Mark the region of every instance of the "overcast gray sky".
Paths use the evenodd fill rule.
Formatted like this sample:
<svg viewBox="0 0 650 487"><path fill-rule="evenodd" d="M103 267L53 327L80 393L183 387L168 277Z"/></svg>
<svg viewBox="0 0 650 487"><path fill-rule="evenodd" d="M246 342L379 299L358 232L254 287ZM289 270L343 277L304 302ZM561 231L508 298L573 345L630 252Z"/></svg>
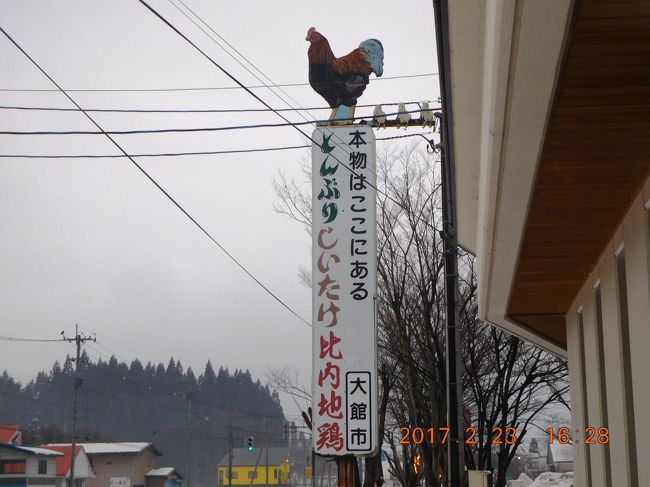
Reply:
<svg viewBox="0 0 650 487"><path fill-rule="evenodd" d="M0 159L0 335L56 339L62 329L73 335L75 322L85 333L95 333L101 345L88 350L92 358L111 356L106 347L125 360L166 361L173 356L200 373L208 358L217 366L247 369L263 380L268 368L296 368L307 386L311 367L311 329L283 308L237 267L146 179L127 159ZM0 24L64 89L158 88L235 86L233 82L135 0L88 1L17 0L0 2ZM297 278L298 266L310 267L310 238L298 224L273 211L275 197L271 183L280 171L302 180L301 161L309 154L304 150L259 153L140 159L143 166L236 258L301 316L310 319L311 293ZM385 49L384 77L437 72L431 0L393 1L252 1L184 0L197 14L276 83L307 83L306 30L313 25L328 38L336 55L346 54L369 36L381 40ZM291 127L205 133L115 136L130 153L225 150L304 144L304 139ZM85 108L147 108L152 109L261 108L260 104L242 90L159 92L75 92L70 94ZM173 127L203 127L283 121L273 114L101 114L92 114L104 129L118 130ZM0 136L0 154L118 154L117 150L104 136ZM73 351L71 345L0 341L0 367L24 382ZM429 76L394 80L372 80L360 104L438 99L438 77ZM0 130L94 130L83 114L71 112L24 112L0 109ZM48 89L55 88L4 36L0 36L0 89ZM149 0L152 6L246 85L260 84L175 8L179 0ZM72 107L62 93L0 91L0 105ZM301 106L325 106L324 102L308 85L284 88ZM275 108L288 107L266 88L254 91ZM283 396L285 411L295 415L297 407ZM384 129L377 137L405 134ZM311 112L312 117L328 117L327 111ZM293 121L303 120L294 113L285 113ZM413 143L413 138L391 143ZM357 115L373 111L358 109Z"/></svg>

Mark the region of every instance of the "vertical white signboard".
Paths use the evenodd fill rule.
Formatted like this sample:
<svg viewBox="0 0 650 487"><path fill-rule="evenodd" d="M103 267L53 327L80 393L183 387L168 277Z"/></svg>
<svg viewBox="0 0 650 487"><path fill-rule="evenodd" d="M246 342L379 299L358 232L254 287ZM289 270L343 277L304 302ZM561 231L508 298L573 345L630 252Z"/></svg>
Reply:
<svg viewBox="0 0 650 487"><path fill-rule="evenodd" d="M312 411L314 452L323 455L367 455L375 451L378 445L377 408L377 349L375 304L376 288L376 162L375 139L372 128L361 125L316 128L312 136L312 208L313 254L312 258L313 302L313 398Z"/></svg>

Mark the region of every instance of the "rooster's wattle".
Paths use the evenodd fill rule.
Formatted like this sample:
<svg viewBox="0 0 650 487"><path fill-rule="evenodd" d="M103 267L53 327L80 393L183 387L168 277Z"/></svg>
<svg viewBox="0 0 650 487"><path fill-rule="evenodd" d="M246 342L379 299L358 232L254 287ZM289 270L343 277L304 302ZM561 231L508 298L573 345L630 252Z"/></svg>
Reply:
<svg viewBox="0 0 650 487"><path fill-rule="evenodd" d="M308 30L306 39L311 43L308 50L309 68L309 81L312 88L324 98L333 110L333 115L339 106L354 107L369 82L369 73L374 73L379 78L383 72L383 47L380 41L373 39L368 39L362 42L359 47L345 56L339 58L335 57L326 38L313 27Z"/></svg>

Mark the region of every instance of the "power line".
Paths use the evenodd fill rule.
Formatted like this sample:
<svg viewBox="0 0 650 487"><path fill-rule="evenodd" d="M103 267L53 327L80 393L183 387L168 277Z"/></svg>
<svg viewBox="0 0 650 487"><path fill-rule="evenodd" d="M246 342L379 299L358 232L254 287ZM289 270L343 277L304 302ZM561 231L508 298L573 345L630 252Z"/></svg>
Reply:
<svg viewBox="0 0 650 487"><path fill-rule="evenodd" d="M266 123L230 126L214 127L178 128L146 129L136 130L110 130L90 131L71 130L69 131L0 131L0 135L26 136L40 135L38 136L49 135L134 135L147 134L170 133L182 133L213 132L235 130L267 128L276 128L280 127L310 125L316 123L325 123L331 121L328 119L320 120L309 120L301 122ZM435 110L430 108L425 110L412 110L389 113L381 116L385 117L394 116L401 114L419 113L423 111L427 112L431 112ZM372 117L368 116L360 116L341 119L338 121L348 121L363 120Z"/></svg>
<svg viewBox="0 0 650 487"><path fill-rule="evenodd" d="M141 113L145 114L154 113L248 113L271 112L294 112L324 110L331 110L330 107L321 107L279 108L272 109L266 108L249 108L235 109L231 108L223 109L144 109L110 108L106 109L96 108L83 108L86 112L97 113ZM0 105L0 109L7 110L36 111L80 112L83 110L77 108L30 106L4 105ZM366 104L356 105L357 108L371 108L377 106L397 106L401 102L392 102L388 103ZM403 102L406 105L418 104L421 102L413 101Z"/></svg>
<svg viewBox="0 0 650 487"><path fill-rule="evenodd" d="M295 109L294 106L276 91L276 89L300 108L300 104L282 88L278 86L275 82L231 44L204 20L182 0L177 0L189 11L206 27L230 48L273 86L268 86L265 81L258 76L245 65L235 56L221 45L217 40L191 18L171 0L167 0L197 27L214 43L218 46L239 64L257 80L267 87L275 95L291 109L292 109L306 121L310 121L302 112ZM338 142L342 142L339 137L335 135L334 137ZM310 115L312 121L316 118Z"/></svg>
<svg viewBox="0 0 650 487"><path fill-rule="evenodd" d="M283 301L257 278L242 264L231 254L193 217L140 165L107 133L103 131L100 125L89 115L85 112L83 112L86 117L133 163L177 208L201 230L208 238L242 270L271 296L291 313L311 328L311 324L303 318ZM77 108L82 109L71 96L56 83L34 59L30 57L22 47L0 26L0 31L49 79Z"/></svg>
<svg viewBox="0 0 650 487"><path fill-rule="evenodd" d="M178 1L201 22L207 28L239 56L237 57L222 46L220 42L211 35L175 3L171 0L167 1L189 20L215 44L219 47L258 81L268 88L271 92L290 108L294 108L286 99L277 92L278 91L294 102L294 104L299 104L280 87L267 76L222 36L206 22L182 0ZM243 60L269 82L273 85L273 88L267 85L267 83L247 67L239 58ZM297 112L304 120L308 120L301 112Z"/></svg>
<svg viewBox="0 0 650 487"><path fill-rule="evenodd" d="M268 85L253 85L249 86L233 86L211 87L188 87L166 88L120 88L98 89L91 88L77 89L66 89L65 91L70 93L75 92L165 92L188 91L209 91L222 90L253 89L268 88ZM439 73L420 73L422 74L401 75L397 76L377 78L379 81L437 76ZM56 92L59 90L51 89L36 89L14 88L0 88L0 92ZM288 83L284 84L277 84L276 87L286 87L309 86L309 83Z"/></svg>
<svg viewBox="0 0 650 487"><path fill-rule="evenodd" d="M224 48L222 44L193 19L172 0L168 0L177 10L189 20L214 43L233 59L258 81L268 88L271 92L290 108L294 110L307 124L316 122L316 118L311 115L308 119L302 111L297 111L294 107L286 98L290 100L296 105L301 105L282 88L278 86L275 82L231 44L204 20L182 0L177 0L197 19L241 58L274 87L270 86L231 52ZM203 54L235 82L243 87L243 83L233 76L199 49L199 51ZM290 124L301 133L306 136L303 131L297 128L300 123ZM260 98L256 98L270 109L271 107ZM290 121L275 111L274 112L288 123ZM334 140L343 143L343 141L336 135L334 135ZM169 26L173 28L180 34L180 31L167 22ZM356 172L347 167L350 172L356 175ZM344 120L353 121L355 118L349 118ZM333 157L336 161L341 162L337 157ZM190 41L195 48L198 47ZM279 94L278 91L282 93L285 97ZM253 94L249 89L248 93ZM189 41L188 37L184 37ZM309 137L310 140L315 141Z"/></svg>
<svg viewBox="0 0 650 487"><path fill-rule="evenodd" d="M5 341L29 342L62 342L67 341L64 339L48 339L26 338L22 337L4 336L0 336L0 340Z"/></svg>
<svg viewBox="0 0 650 487"><path fill-rule="evenodd" d="M0 158L52 159L79 159L86 158L90 159L99 158L124 158L129 156L141 158L148 157L174 157L204 155L219 155L243 153L249 153L303 149L312 147L309 145L297 145L295 146L286 146L262 148L239 149L215 151L197 151L164 153L148 153L130 154L126 155L122 154L86 154L54 155L50 154L42 155L20 154L0 154ZM384 141L428 135L428 132L423 132L390 137L378 138L375 140Z"/></svg>

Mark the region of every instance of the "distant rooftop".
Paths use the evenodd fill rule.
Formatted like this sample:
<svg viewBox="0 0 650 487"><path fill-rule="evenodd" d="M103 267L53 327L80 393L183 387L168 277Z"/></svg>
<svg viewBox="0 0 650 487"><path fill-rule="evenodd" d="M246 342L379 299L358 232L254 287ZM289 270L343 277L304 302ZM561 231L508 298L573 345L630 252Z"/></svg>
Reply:
<svg viewBox="0 0 650 487"><path fill-rule="evenodd" d="M157 450L151 442L106 442L102 443L79 443L77 444L83 447L88 456L97 455L124 454L137 454L149 448L158 456L162 456L161 452ZM62 446L70 446L69 442L68 444L52 444L51 447Z"/></svg>
<svg viewBox="0 0 650 487"><path fill-rule="evenodd" d="M33 447L28 447L22 446L6 443L0 443L0 448L4 448L25 453L33 455L54 456L61 456L64 454L57 451L52 450L43 448Z"/></svg>
<svg viewBox="0 0 650 487"><path fill-rule="evenodd" d="M183 480L183 478L180 474L175 468L171 467L160 467L162 468L152 469L144 475L147 477L168 477L173 473L178 479Z"/></svg>
<svg viewBox="0 0 650 487"><path fill-rule="evenodd" d="M548 445L547 456L547 464L556 463L568 463L573 462L573 454L572 445L568 444L560 444L554 443Z"/></svg>
<svg viewBox="0 0 650 487"><path fill-rule="evenodd" d="M62 453L62 456L56 459L56 473L61 476L65 475L69 472L71 465L71 445L45 444L47 445L41 445L42 448L50 449ZM79 453L82 449L82 446L76 444L75 451L75 458L78 458Z"/></svg>

